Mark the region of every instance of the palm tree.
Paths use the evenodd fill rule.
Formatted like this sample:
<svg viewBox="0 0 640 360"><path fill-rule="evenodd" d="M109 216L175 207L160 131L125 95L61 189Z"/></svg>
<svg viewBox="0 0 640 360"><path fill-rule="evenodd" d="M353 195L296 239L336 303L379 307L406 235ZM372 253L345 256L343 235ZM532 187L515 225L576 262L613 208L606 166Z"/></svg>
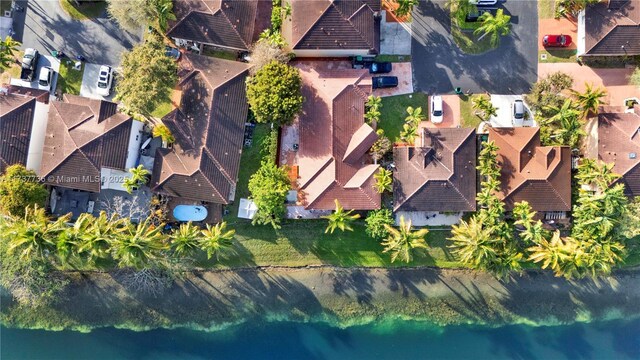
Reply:
<svg viewBox="0 0 640 360"><path fill-rule="evenodd" d="M58 237L65 228L65 223L69 221L70 215L66 215L53 222L50 221L43 208L35 207L25 209L25 216L14 220L9 232L4 234L9 240L7 249L9 253L19 252L19 257L24 260L37 258L44 259L50 254L57 251L56 245Z"/></svg>
<svg viewBox="0 0 640 360"><path fill-rule="evenodd" d="M21 43L15 40L10 36L6 36L5 40L0 40L0 65L5 68L9 67L15 59L15 54L19 49Z"/></svg>
<svg viewBox="0 0 640 360"><path fill-rule="evenodd" d="M490 34L490 42L492 47L497 47L500 41L500 36L508 35L510 32L510 22L511 16L503 14L503 9L498 9L495 16L488 12L483 13L478 20L481 22L481 26L477 28L474 32L475 35L482 33L483 35L477 40L479 41L486 36Z"/></svg>
<svg viewBox="0 0 640 360"><path fill-rule="evenodd" d="M81 215L76 221L76 225L85 230L84 231L79 245L78 252L85 262L89 264L95 264L98 259L103 259L107 257L109 253L112 241L118 237L125 229L128 224L126 220L118 217L115 213L110 217L107 216L106 212L102 211L98 217L86 216Z"/></svg>
<svg viewBox="0 0 640 360"><path fill-rule="evenodd" d="M381 194L387 191L392 191L393 179L392 172L388 170L381 167L378 172L374 176L376 182L374 186L377 192Z"/></svg>
<svg viewBox="0 0 640 360"><path fill-rule="evenodd" d="M417 134L418 128L412 124L408 123L405 123L401 132L400 133L400 138L403 142L408 144L408 145L412 146L415 144L415 140L417 136Z"/></svg>
<svg viewBox="0 0 640 360"><path fill-rule="evenodd" d="M176 255L181 257L193 254L199 245L199 235L201 235L201 230L198 226L194 225L191 222L180 224L179 228L175 229L170 236L171 242L171 247Z"/></svg>
<svg viewBox="0 0 640 360"><path fill-rule="evenodd" d="M165 238L161 231L162 226L155 226L151 224L148 219L137 224L129 224L125 227L123 232L113 240L111 248L114 258L118 263L121 268L131 267L137 270L141 270L154 261L160 258L160 251L165 250L167 247L164 242Z"/></svg>
<svg viewBox="0 0 640 360"><path fill-rule="evenodd" d="M410 124L417 128L421 121L425 120L426 118L425 114L422 113L422 108L420 107L414 108L410 106L406 108L406 113L407 111L408 115L405 119L405 124Z"/></svg>
<svg viewBox="0 0 640 360"><path fill-rule="evenodd" d="M146 169L145 169L143 165L139 165L138 167L129 169L130 174L133 175L129 178L126 178L123 183L123 187L125 188L128 193L132 193L134 187L139 187L146 184L148 181L148 177L151 173Z"/></svg>
<svg viewBox="0 0 640 360"><path fill-rule="evenodd" d="M498 108L493 105L489 99L483 96L474 96L472 100L472 108L476 110L476 115L480 116L483 121L487 121L493 116L497 116L497 112Z"/></svg>
<svg viewBox="0 0 640 360"><path fill-rule="evenodd" d="M159 137L161 138L163 143L166 144L171 144L175 142L175 139L170 130L166 125L162 124L158 124L153 127L152 134L155 137Z"/></svg>
<svg viewBox="0 0 640 360"><path fill-rule="evenodd" d="M329 215L322 217L330 221L324 233L333 233L336 228L342 231L349 230L347 231L351 231L354 229L349 224L361 217L359 214L355 214L351 215L354 210L345 211L337 199L334 199L336 207L335 212Z"/></svg>
<svg viewBox="0 0 640 360"><path fill-rule="evenodd" d="M556 114L548 120L547 124L556 124L555 137L559 138L562 145L567 145L573 148L577 147L582 137L586 135L586 134L583 128L583 124L580 117L580 113L571 99L566 99L562 106L558 107L549 105L548 110Z"/></svg>
<svg viewBox="0 0 640 360"><path fill-rule="evenodd" d="M372 107L368 108L367 109L364 116L367 121L369 124L373 122L374 121L378 122L380 118L381 114L381 113L378 108Z"/></svg>
<svg viewBox="0 0 640 360"><path fill-rule="evenodd" d="M220 252L226 248L230 247L235 234L235 230L226 230L226 221L213 226L207 224L206 229L201 231L203 238L200 239L200 248L207 253L208 260L215 255L217 257Z"/></svg>
<svg viewBox="0 0 640 360"><path fill-rule="evenodd" d="M467 222L463 220L457 225L452 226L452 237L450 239L453 243L450 247L459 260L464 264L476 269L489 269L494 262L497 256L497 249L500 239L494 238L491 227L485 225L478 217L474 216Z"/></svg>
<svg viewBox="0 0 640 360"><path fill-rule="evenodd" d="M409 15L412 11L414 6L419 4L419 0L394 0L398 5L398 6L394 11L394 12L397 16L401 16Z"/></svg>
<svg viewBox="0 0 640 360"><path fill-rule="evenodd" d="M599 108L603 103L603 99L607 93L606 89L599 87L593 88L592 84L585 83L586 90L581 93L577 91L572 90L573 95L575 96L579 106L582 110L583 117L587 117L593 114L594 115L598 113Z"/></svg>
<svg viewBox="0 0 640 360"><path fill-rule="evenodd" d="M527 250L530 254L528 260L538 263L542 263L542 269L549 268L554 271L556 276L564 276L570 278L575 274L576 260L571 254L576 254L576 243L570 239L565 243L561 237L559 231L555 231L550 241L542 239L533 246L529 247Z"/></svg>
<svg viewBox="0 0 640 360"><path fill-rule="evenodd" d="M176 17L173 11L173 0L155 0L155 4L158 21L158 26L162 33L166 32L168 24L168 21L175 21Z"/></svg>
<svg viewBox="0 0 640 360"><path fill-rule="evenodd" d="M425 228L416 231L412 231L411 221L405 221L404 216L401 216L400 221L399 228L397 229L387 224L383 224L390 236L381 244L385 247L383 252L391 252L391 262L393 263L398 258L407 263L411 262L413 258L413 250L418 248L429 249L424 238L428 234L429 230Z"/></svg>

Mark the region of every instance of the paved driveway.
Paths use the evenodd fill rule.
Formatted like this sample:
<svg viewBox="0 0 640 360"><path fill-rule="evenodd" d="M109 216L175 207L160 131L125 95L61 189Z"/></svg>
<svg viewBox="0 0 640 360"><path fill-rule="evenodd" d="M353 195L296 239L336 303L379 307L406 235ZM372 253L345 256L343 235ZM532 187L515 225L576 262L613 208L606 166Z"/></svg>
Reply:
<svg viewBox="0 0 640 360"><path fill-rule="evenodd" d="M527 0L509 0L503 4L505 12L512 16L512 32L508 37L503 37L499 48L480 55L468 55L459 50L450 33L450 18L442 0L434 1L426 1L422 0L414 12L412 26L412 57L416 91L431 93L451 93L455 87L461 87L465 92L469 90L475 93L485 92L507 94L520 94L528 92L532 83L537 80L537 37L538 33L537 2Z"/></svg>
<svg viewBox="0 0 640 360"><path fill-rule="evenodd" d="M52 78L51 86L49 92L52 93L56 88L60 65L60 61L54 57L49 55L43 55L42 52L38 61L38 67L35 74L33 82L27 82L20 79L16 78L11 79L10 84L15 85L32 88L39 88L38 84L38 80L43 67L51 67L54 71Z"/></svg>
<svg viewBox="0 0 640 360"><path fill-rule="evenodd" d="M69 56L83 55L89 62L102 64L117 65L120 61L120 55L125 49L130 48L141 39L140 34L133 35L120 29L115 22L108 19L105 14L96 19L82 21L72 20L60 6L58 0L22 0L16 2L25 8L25 12L16 12L14 16L14 24L15 38L23 43L22 48L33 47L45 54L49 54L53 50L62 50Z"/></svg>
<svg viewBox="0 0 640 360"><path fill-rule="evenodd" d="M85 63L83 77L80 92L80 96L96 99L112 101L114 94L114 83L112 86L110 96L104 97L98 94L97 91L98 90L97 85L98 78L101 65L95 64Z"/></svg>
<svg viewBox="0 0 640 360"><path fill-rule="evenodd" d="M516 121L513 116L513 109L512 107L516 99L523 99L523 97L519 95L491 95L491 102L493 106L497 108L497 116L490 118L490 123L492 127L509 127L534 126L533 115L525 103L525 110L530 114L527 120Z"/></svg>

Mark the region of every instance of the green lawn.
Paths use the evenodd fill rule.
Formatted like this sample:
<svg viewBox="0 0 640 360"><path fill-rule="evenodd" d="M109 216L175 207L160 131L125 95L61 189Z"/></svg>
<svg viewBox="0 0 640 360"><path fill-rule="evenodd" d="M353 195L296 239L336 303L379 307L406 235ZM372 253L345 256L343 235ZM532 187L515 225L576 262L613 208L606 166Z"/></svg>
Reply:
<svg viewBox="0 0 640 360"><path fill-rule="evenodd" d="M173 108L171 100L166 101L160 104L152 111L151 116L155 117L156 118L161 118L163 117L173 110ZM173 87L168 88L171 92L173 91Z"/></svg>
<svg viewBox="0 0 640 360"><path fill-rule="evenodd" d="M473 96L463 95L461 97L460 108L463 127L472 127L477 129L478 125L482 122L482 119L473 113L475 112L472 107L472 97L484 97L489 98L489 95L483 94L471 95Z"/></svg>
<svg viewBox="0 0 640 360"><path fill-rule="evenodd" d="M558 50L549 49L551 50L540 50L539 53L538 59L540 63L560 63L564 62L575 63L577 58L576 56L577 50L573 49L573 50L558 49ZM541 57L542 54L546 54L547 57L544 61Z"/></svg>
<svg viewBox="0 0 640 360"><path fill-rule="evenodd" d="M411 106L415 108L422 107L424 115L428 115L428 96L423 93L412 93L414 94L401 95L382 98L381 120L378 124L378 128L382 128L388 138L395 142L399 139L399 135L407 115L406 110L407 107Z"/></svg>
<svg viewBox="0 0 640 360"><path fill-rule="evenodd" d="M205 48L202 53L202 55L219 58L229 60L236 60L237 58L237 54L233 52L218 50L209 49Z"/></svg>
<svg viewBox="0 0 640 360"><path fill-rule="evenodd" d="M19 63L13 61L7 68L0 66L0 83L10 83L10 78L16 78L16 79L20 77L21 67ZM22 59L24 52L22 51L16 51L13 56L16 59Z"/></svg>
<svg viewBox="0 0 640 360"><path fill-rule="evenodd" d="M375 61L382 62L410 62L411 60L411 56L409 55L379 55L375 57Z"/></svg>
<svg viewBox="0 0 640 360"><path fill-rule="evenodd" d="M555 17L555 1L553 0L538 0L538 18L541 19L550 19Z"/></svg>
<svg viewBox="0 0 640 360"><path fill-rule="evenodd" d="M62 94L66 93L75 95L79 95L81 86L84 69L84 63L83 63L80 71L73 69L74 62L69 60L62 60L60 66L59 74L57 82L57 90Z"/></svg>
<svg viewBox="0 0 640 360"><path fill-rule="evenodd" d="M107 1L86 2L82 2L79 6L72 0L58 0L61 6L73 19L78 20L87 20L99 17L101 15L104 13L107 7Z"/></svg>

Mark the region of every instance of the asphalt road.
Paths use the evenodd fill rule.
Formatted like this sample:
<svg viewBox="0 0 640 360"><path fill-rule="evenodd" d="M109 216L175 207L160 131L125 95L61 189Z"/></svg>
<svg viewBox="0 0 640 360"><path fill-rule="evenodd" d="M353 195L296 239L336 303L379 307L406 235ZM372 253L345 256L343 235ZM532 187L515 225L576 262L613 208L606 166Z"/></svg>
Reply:
<svg viewBox="0 0 640 360"><path fill-rule="evenodd" d="M510 35L502 37L500 47L480 55L471 55L463 53L456 45L450 33L450 16L444 5L445 1L429 1L421 0L420 5L414 10L412 26L413 35L412 44L412 57L414 73L414 86L416 90L429 93L452 93L455 87L461 87L465 92L470 90L474 93L486 92L501 94L520 94L528 92L532 83L537 80L537 43L538 25L536 1L526 0L508 0L497 5L505 8L505 13L511 15L512 31Z"/></svg>
<svg viewBox="0 0 640 360"><path fill-rule="evenodd" d="M100 18L82 21L78 21L71 18L60 6L58 0L24 0L16 2L26 10L14 13L14 24L15 38L23 43L22 48L32 47L44 54L49 54L53 50L61 50L74 59L76 55L83 55L88 62L115 66L119 64L122 52L140 41L142 31L136 35L121 30L116 23L107 18L105 13Z"/></svg>

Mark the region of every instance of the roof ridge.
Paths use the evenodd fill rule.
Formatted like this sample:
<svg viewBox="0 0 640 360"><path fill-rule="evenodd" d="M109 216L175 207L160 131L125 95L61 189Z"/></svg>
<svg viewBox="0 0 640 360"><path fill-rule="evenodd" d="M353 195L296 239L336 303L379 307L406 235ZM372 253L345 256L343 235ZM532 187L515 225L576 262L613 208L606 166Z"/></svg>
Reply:
<svg viewBox="0 0 640 360"><path fill-rule="evenodd" d="M361 39L371 47L376 47L368 41L363 35L360 31L353 23L351 20L352 17L359 13L362 9L366 7L370 9L370 8L367 3L363 3L363 4L357 11L352 14L349 18L343 17L351 26L354 30L361 38Z"/></svg>
<svg viewBox="0 0 640 360"><path fill-rule="evenodd" d="M221 6L219 10L219 11L227 22L228 22L231 27L236 35L240 38L241 42L248 48L252 45L247 43L240 33L238 31L236 27L228 17L226 13L222 10L222 0L221 2ZM215 16L215 13L212 15Z"/></svg>
<svg viewBox="0 0 640 360"><path fill-rule="evenodd" d="M232 179L229 175L226 170L222 165L209 150L205 145L203 148L203 152L205 152L218 167L222 174L227 180L230 184L234 183Z"/></svg>
<svg viewBox="0 0 640 360"><path fill-rule="evenodd" d="M328 4L327 5L320 16L312 23L304 34L301 34L298 40L295 44L291 44L291 48L295 48L309 33L320 20L321 19L325 16L328 9L333 6L335 7L334 2L333 0L326 0Z"/></svg>

